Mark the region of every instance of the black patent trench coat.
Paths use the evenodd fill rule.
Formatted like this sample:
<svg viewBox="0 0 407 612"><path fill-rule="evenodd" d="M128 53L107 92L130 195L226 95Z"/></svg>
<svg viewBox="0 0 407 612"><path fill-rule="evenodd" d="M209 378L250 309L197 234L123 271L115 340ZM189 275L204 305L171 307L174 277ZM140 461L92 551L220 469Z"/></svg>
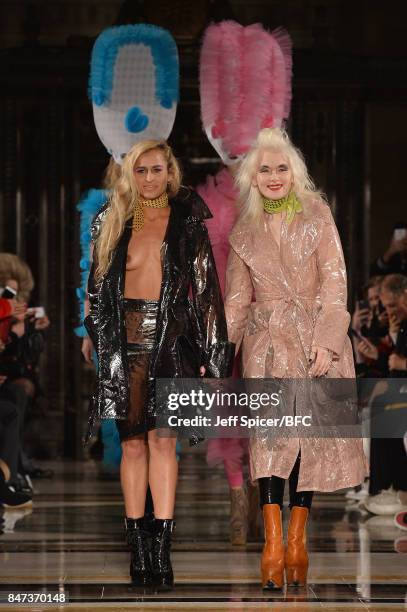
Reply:
<svg viewBox="0 0 407 612"><path fill-rule="evenodd" d="M227 329L221 293L211 246L204 220L212 216L207 206L197 193L182 187L179 194L170 201L171 210L162 249L163 273L156 328L155 343L150 361L148 397L146 411L148 418L157 416L155 397L155 378L190 378L199 376L199 368L202 364L206 369L206 377L227 377L231 375L234 355L234 344L228 342ZM128 223L114 252L110 269L97 286L94 279L94 261L89 275L88 290L90 309L84 323L94 345L98 358L98 371L97 384L90 412L88 439L91 432L95 418L126 418L129 404L129 379L126 346L126 335L123 302L127 249L132 232L131 223ZM94 220L93 237L102 217L103 210Z"/></svg>

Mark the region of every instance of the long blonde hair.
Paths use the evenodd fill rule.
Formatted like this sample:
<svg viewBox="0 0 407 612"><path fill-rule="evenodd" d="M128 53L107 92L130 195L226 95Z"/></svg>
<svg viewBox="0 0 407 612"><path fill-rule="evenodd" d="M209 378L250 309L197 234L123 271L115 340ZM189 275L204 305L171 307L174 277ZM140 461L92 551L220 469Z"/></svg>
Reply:
<svg viewBox="0 0 407 612"><path fill-rule="evenodd" d="M140 195L134 177L134 168L141 155L155 149L161 151L167 163L169 178L167 192L169 197L173 197L178 193L181 181L181 173L179 165L170 147L165 141L151 140L145 140L134 145L124 158L119 178L115 182L110 195L108 208L101 224L100 232L95 244L95 250L97 264L95 274L96 281L100 281L110 266L112 254L124 230L125 224L133 215L134 206Z"/></svg>
<svg viewBox="0 0 407 612"><path fill-rule="evenodd" d="M263 216L263 205L261 195L257 187L253 186L252 181L257 170L261 153L265 150L279 151L287 160L293 173L293 190L304 207L309 196L323 198L323 194L317 189L308 173L302 153L293 145L284 129L280 128L264 128L259 133L257 139L240 166L236 179L239 190L239 203L241 208L240 219L248 223L255 225L259 223Z"/></svg>
<svg viewBox="0 0 407 612"><path fill-rule="evenodd" d="M121 174L121 165L116 162L113 157L111 157L105 171L102 182L103 189L109 190L113 189L114 186Z"/></svg>

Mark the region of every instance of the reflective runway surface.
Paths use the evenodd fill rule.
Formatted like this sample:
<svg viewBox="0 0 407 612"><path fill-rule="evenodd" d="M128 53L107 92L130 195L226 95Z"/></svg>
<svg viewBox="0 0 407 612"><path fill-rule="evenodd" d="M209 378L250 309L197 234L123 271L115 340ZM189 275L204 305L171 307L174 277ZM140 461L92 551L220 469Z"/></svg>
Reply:
<svg viewBox="0 0 407 612"><path fill-rule="evenodd" d="M84 463L65 462L48 464L56 473L53 480L34 480L36 493L32 510L5 511L3 515L5 533L0 536L0 589L3 598L7 592L44 590L69 594L69 603L57 609L82 610L124 610L131 608L150 610L305 610L406 610L407 556L407 534L393 526L393 517L380 517L361 512L356 503L346 501L343 493L316 495L308 531L310 558L309 584L307 588L290 589L272 594L262 592L259 581L260 542L251 542L245 547L232 547L228 542L229 519L229 496L222 469L208 470L202 449L185 449L180 460L180 477L176 513L177 526L173 547L173 559L176 583L176 589L170 593L137 592L130 587L128 576L128 553L124 544L122 523L123 511L119 482L100 480L98 465L92 461ZM15 605L14 610L51 610L56 606L38 604L34 606ZM0 610L14 609L0 604Z"/></svg>

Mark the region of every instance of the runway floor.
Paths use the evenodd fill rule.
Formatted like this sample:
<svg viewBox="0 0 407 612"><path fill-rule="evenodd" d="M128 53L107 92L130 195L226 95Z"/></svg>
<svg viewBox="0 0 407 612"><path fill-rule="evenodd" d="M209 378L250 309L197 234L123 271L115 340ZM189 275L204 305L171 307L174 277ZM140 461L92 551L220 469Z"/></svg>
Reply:
<svg viewBox="0 0 407 612"><path fill-rule="evenodd" d="M173 547L173 560L176 583L174 591L167 593L140 593L130 587L128 575L128 553L124 544L122 526L123 509L119 482L98 479L99 465L93 461L52 463L55 473L53 480L34 480L36 491L32 510L4 511L5 531L0 537L0 598L3 602L8 593L23 591L68 594L70 604L0 605L0 610L39 610L63 609L89 611L98 609L119 611L134 608L142 610L292 610L406 610L407 559L406 548L407 534L393 526L393 517L379 517L360 512L356 504L346 503L343 492L316 496L308 532L310 559L309 583L306 588L290 589L275 594L263 593L259 584L259 565L261 542L250 542L245 548L231 547L228 538L229 503L227 486L221 469L209 470L205 463L203 449L184 449L180 463L180 478L176 510L177 527Z"/></svg>

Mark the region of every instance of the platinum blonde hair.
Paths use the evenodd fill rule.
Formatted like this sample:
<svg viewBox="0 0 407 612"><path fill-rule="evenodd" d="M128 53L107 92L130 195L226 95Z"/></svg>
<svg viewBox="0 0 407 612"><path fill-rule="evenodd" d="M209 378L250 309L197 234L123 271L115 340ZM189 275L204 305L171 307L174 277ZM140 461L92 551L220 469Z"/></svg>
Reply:
<svg viewBox="0 0 407 612"><path fill-rule="evenodd" d="M251 183L259 167L261 154L267 150L280 153L285 158L293 173L293 190L306 213L307 199L324 198L323 194L317 189L308 173L302 153L294 146L285 130L281 128L265 128L260 131L254 144L243 161L236 176L236 181L239 191L240 219L252 225L259 224L263 216L263 202L258 188Z"/></svg>
<svg viewBox="0 0 407 612"><path fill-rule="evenodd" d="M181 181L181 173L179 165L170 146L164 141L146 140L135 144L124 158L120 174L113 183L109 202L109 206L101 224L100 232L95 244L96 266L95 278L98 283L106 273L110 265L112 254L124 230L127 221L133 216L134 206L140 196L134 177L134 169L140 156L155 149L161 151L167 163L169 178L167 189L168 196L173 197L178 193Z"/></svg>

